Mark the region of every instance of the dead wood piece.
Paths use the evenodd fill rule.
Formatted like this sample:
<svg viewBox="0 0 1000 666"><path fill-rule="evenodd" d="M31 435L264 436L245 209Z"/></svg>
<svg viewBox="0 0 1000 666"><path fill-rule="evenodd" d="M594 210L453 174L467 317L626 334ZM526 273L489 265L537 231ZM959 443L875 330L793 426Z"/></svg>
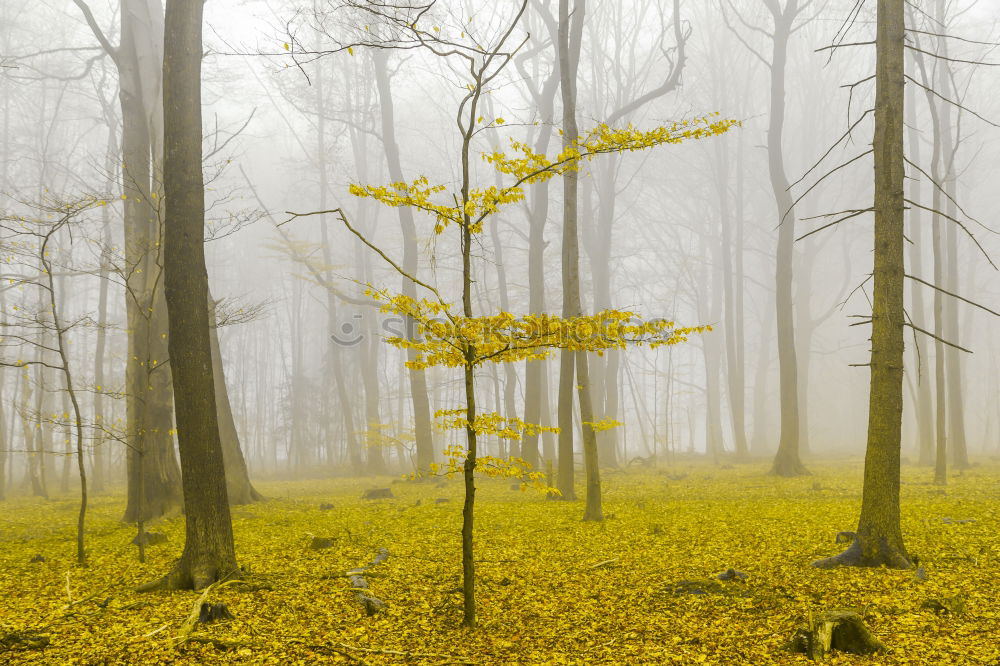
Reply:
<svg viewBox="0 0 1000 666"><path fill-rule="evenodd" d="M619 556L614 558L607 559L597 563L589 567L591 570L601 568L609 567L620 560Z"/></svg>
<svg viewBox="0 0 1000 666"><path fill-rule="evenodd" d="M48 646L50 642L49 636L32 630L25 630L21 631L13 631L0 636L0 652L7 651L42 649Z"/></svg>
<svg viewBox="0 0 1000 666"><path fill-rule="evenodd" d="M361 499L369 500L386 499L390 499L395 497L390 488L373 488L365 491Z"/></svg>
<svg viewBox="0 0 1000 666"><path fill-rule="evenodd" d="M438 498L436 499L435 500L435 504L442 504L450 502L450 499L446 498Z"/></svg>
<svg viewBox="0 0 1000 666"><path fill-rule="evenodd" d="M311 540L309 547L314 550L326 549L332 547L334 544L334 538L314 536Z"/></svg>
<svg viewBox="0 0 1000 666"><path fill-rule="evenodd" d="M746 573L730 568L716 576L717 579L725 581L740 580L747 580L748 576Z"/></svg>
<svg viewBox="0 0 1000 666"><path fill-rule="evenodd" d="M627 464L629 467L634 465L642 467L650 467L654 464L655 460L654 456L644 457L640 456L636 456L630 460Z"/></svg>
<svg viewBox="0 0 1000 666"><path fill-rule="evenodd" d="M810 617L808 627L796 629L791 640L791 651L806 654L810 659L817 660L822 659L834 650L862 655L872 654L888 649L870 631L856 612L849 610L829 610Z"/></svg>
<svg viewBox="0 0 1000 666"><path fill-rule="evenodd" d="M920 608L930 610L938 614L943 614L960 615L967 612L967 606L964 595L959 594L951 597L930 598L926 600L921 604Z"/></svg>
<svg viewBox="0 0 1000 666"><path fill-rule="evenodd" d="M319 507L319 509L325 511L334 509L336 507L331 503L321 503Z"/></svg>
<svg viewBox="0 0 1000 666"><path fill-rule="evenodd" d="M225 605L221 603L215 604L205 602L201 604L199 615L198 622L202 624L207 624L222 620L230 620L235 618Z"/></svg>

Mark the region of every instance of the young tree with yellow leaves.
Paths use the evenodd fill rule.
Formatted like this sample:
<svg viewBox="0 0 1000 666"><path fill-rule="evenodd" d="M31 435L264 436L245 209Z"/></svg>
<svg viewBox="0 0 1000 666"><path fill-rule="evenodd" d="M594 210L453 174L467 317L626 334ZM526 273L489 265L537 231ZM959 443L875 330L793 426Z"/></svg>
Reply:
<svg viewBox="0 0 1000 666"><path fill-rule="evenodd" d="M412 17L386 19L409 40L445 57L456 56L468 65L467 91L458 104L456 123L461 140L458 160L461 175L457 192L420 177L410 183L398 182L383 186L351 184L351 195L372 199L392 208L406 207L433 217L435 235L455 230L461 262L461 310L448 301L437 288L409 272L355 228L341 208L307 213L288 213L293 217L332 214L403 277L430 293L425 299L369 286L366 294L382 303L382 310L406 317L417 324L418 336L391 336L385 341L408 352L407 366L414 369L442 366L463 369L465 404L461 409L439 411L443 426L465 430L465 447L448 449L449 462L444 471L450 475L461 471L465 492L462 527L462 558L464 609L463 625L473 627L476 623L474 539L475 473L526 478L542 485L542 476L521 460L478 456L479 437L488 434L509 438L541 431L541 426L509 416L480 412L476 403L476 370L487 363L509 363L546 358L554 349L563 349L575 356L644 344L655 346L675 344L709 327L683 328L663 320L641 320L632 312L607 310L590 315L579 313L564 317L534 312L519 317L507 312L476 315L472 300L474 239L498 211L525 199L526 187L569 174L576 175L581 162L605 154L618 154L722 134L738 123L710 116L647 130L600 125L585 133L564 135L564 150L552 158L534 151L528 144L511 140L511 155L497 150L483 154L483 159L511 181L509 185L474 186L472 163L474 139L482 129L504 125L504 118L487 119L482 116L483 97L518 49L505 50L528 2L519 2L511 20L491 39L469 39L465 46L442 35L440 27L426 29L420 24L426 8ZM600 484L596 463L592 471L595 483L588 483L589 505L599 502ZM361 42L337 48L351 52L352 46L385 46L386 42ZM594 432L614 424L586 422L584 426Z"/></svg>

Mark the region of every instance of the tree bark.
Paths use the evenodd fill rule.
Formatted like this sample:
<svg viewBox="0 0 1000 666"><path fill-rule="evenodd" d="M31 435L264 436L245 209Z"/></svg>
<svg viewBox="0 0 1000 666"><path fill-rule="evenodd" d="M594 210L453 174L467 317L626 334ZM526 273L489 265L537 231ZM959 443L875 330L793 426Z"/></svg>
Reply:
<svg viewBox="0 0 1000 666"><path fill-rule="evenodd" d="M558 23L560 78L560 89L562 100L562 123L564 146L574 145L579 136L576 117L576 84L586 0L575 0L571 25L568 0L560 0ZM570 318L582 315L579 272L578 199L579 171L573 168L563 175L563 238L562 242L563 318ZM564 471L563 455L567 449L572 450L572 427L571 418L566 429L563 422L572 412L572 387L575 381L580 406L582 422L593 419L587 358L583 351L564 350L561 361L560 384L560 479L572 486L572 453ZM596 434L593 428L581 422L587 494L584 520L603 521L601 509L599 469ZM568 444L562 441L568 434Z"/></svg>
<svg viewBox="0 0 1000 666"><path fill-rule="evenodd" d="M213 373L213 385L218 413L219 428L225 472L228 500L232 505L242 505L260 501L264 498L253 486L249 478L248 469L236 427L226 382L217 325L216 304L209 291L207 298L210 310L210 343Z"/></svg>
<svg viewBox="0 0 1000 666"><path fill-rule="evenodd" d="M904 105L904 0L878 0L876 46L876 85L874 145L875 210L871 369L868 434L861 513L856 538L849 549L838 555L814 564L823 568L840 565L908 568L912 566L903 541L900 522L900 456L902 411L904 302L904 153L903 149Z"/></svg>
<svg viewBox="0 0 1000 666"><path fill-rule="evenodd" d="M389 174L392 182L404 182L404 178L395 133L395 112L389 75L387 66L388 52L384 50L376 50L373 55L376 84L380 103L382 137ZM418 471L427 471L434 460L431 415L425 374L423 370L407 368L413 410L415 442ZM402 267L410 276L416 276L418 264L417 234L412 210L408 206L397 207L403 242L403 256ZM402 293L409 298L416 298L416 285L410 280L402 278ZM420 339L413 318L406 318L406 336L414 340ZM408 361L416 360L416 350L407 349Z"/></svg>
<svg viewBox="0 0 1000 666"><path fill-rule="evenodd" d="M934 445L934 422L930 379L927 371L930 361L930 348L924 335L917 335L914 340L915 360L917 364L914 401L918 443L918 461L920 465L933 465ZM910 264L913 275L923 277L923 222L920 208L911 206L908 215L908 227L911 240L910 251ZM909 158L915 163L920 164L920 145L915 108L914 89L912 85L906 87L906 96ZM910 297L914 323L925 328L925 303L922 285L911 280ZM921 195L920 179L912 178L908 186L910 200L919 202ZM910 76L914 74L912 66L909 66Z"/></svg>
<svg viewBox="0 0 1000 666"><path fill-rule="evenodd" d="M948 440L951 446L952 464L958 469L969 469L963 398L963 353L951 345L945 350L946 362L946 392L948 403ZM939 181L948 195L945 212L951 219L957 219L957 178L955 163L958 138L953 133L951 104L935 99L940 108L942 153L944 164L943 178ZM947 225L945 237L946 249L944 283L936 282L952 293L960 293L958 258L958 225L946 219L941 222ZM960 344L961 333L958 317L958 300L949 297L944 303L943 337L954 344ZM953 89L950 64L946 59L936 63L937 81L936 88L939 94L949 99L956 99L959 93ZM937 23L942 26L948 26L947 8L944 0L936 0ZM942 36L937 38L939 54L944 58L949 58L948 37Z"/></svg>
<svg viewBox="0 0 1000 666"><path fill-rule="evenodd" d="M204 190L202 164L201 68L203 3L199 0L166 0L163 87L165 130L164 188L168 204L164 237L164 269L166 302L169 315L169 348L173 377L176 417L181 463L186 524L184 551L172 571L152 587L200 589L218 580L238 576L215 397L208 300L208 279L204 250Z"/></svg>
<svg viewBox="0 0 1000 666"><path fill-rule="evenodd" d="M794 253L795 213L784 166L783 139L785 104L785 71L787 60L787 51L793 21L798 12L798 0L788 0L783 10L775 3L771 11L774 22L770 74L770 108L767 146L770 181L777 208L778 222L778 242L776 258L776 315L780 395L780 436L778 450L771 469L772 474L783 476L796 476L808 473L799 457L799 427L798 375L794 328L794 309L792 297Z"/></svg>

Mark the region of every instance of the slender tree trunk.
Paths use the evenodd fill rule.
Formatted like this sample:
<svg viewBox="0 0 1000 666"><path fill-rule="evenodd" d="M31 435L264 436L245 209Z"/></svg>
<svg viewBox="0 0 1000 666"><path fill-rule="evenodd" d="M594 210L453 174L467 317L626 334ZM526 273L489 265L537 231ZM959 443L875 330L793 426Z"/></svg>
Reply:
<svg viewBox="0 0 1000 666"><path fill-rule="evenodd" d="M583 520L602 521L599 469L596 433L591 424L593 417L587 359L585 352L565 350L563 356L560 377L560 437L566 432L563 420L571 409L572 385L576 385L580 407L587 496ZM579 136L576 117L576 83L584 17L586 10L586 0L574 0L573 23L570 23L569 0L559 0L559 42L560 88L563 108L562 123L564 146L574 145ZM563 318L582 316L579 269L578 212L578 194L579 172L574 169L563 175L563 193L564 199L562 257L563 287ZM560 477L564 475L562 458L564 450L571 447L571 440L569 446L560 445ZM565 409L563 399L570 403L569 410ZM572 473L572 456L568 465ZM573 371L571 364L575 365L575 378Z"/></svg>
<svg viewBox="0 0 1000 666"><path fill-rule="evenodd" d="M953 466L960 469L969 469L963 399L963 363L962 352L949 345L945 351L948 440L951 448ZM944 163L942 178L938 180L948 195L944 213L949 217L957 220L957 176L955 168L956 139L952 125L952 107L950 103L934 99L939 108L940 124L941 158ZM946 246L944 282L936 282L952 293L960 293L958 258L958 230L956 224L946 219L941 222L946 225L945 242ZM949 297L944 301L943 316L943 338L954 344L961 344L961 331L958 318L958 300ZM936 63L937 81L936 88L939 93L950 100L957 98L957 91L952 89L950 64L946 59ZM946 4L943 0L936 0L937 24L947 26ZM943 58L949 58L948 37L937 37L938 51Z"/></svg>
<svg viewBox="0 0 1000 666"><path fill-rule="evenodd" d="M875 211L871 371L868 436L861 510L856 541L840 555L814 563L823 568L841 565L910 568L912 564L905 548L900 525L900 463L904 338L904 152L903 148L904 106L904 0L879 0L877 13L875 126L874 137Z"/></svg>
<svg viewBox="0 0 1000 666"><path fill-rule="evenodd" d="M706 439L706 454L718 465L719 457L725 451L722 424L721 392L723 344L719 331L712 331L703 336L702 345L706 377L705 384L706 409L705 413ZM708 321L718 321L722 313L722 272L710 267L719 266L719 246L714 243L707 247L707 238L702 237L702 252L710 257L700 281L704 285L709 285L709 306Z"/></svg>
<svg viewBox="0 0 1000 666"><path fill-rule="evenodd" d="M145 589L159 587L200 589L218 580L238 575L215 399L210 333L207 273L204 250L204 190L202 168L201 60L203 3L199 0L166 0L163 82L165 133L164 191L169 205L165 222L164 247L165 292L169 317L169 347L172 370L183 485L186 530L184 551L170 574Z"/></svg>
<svg viewBox="0 0 1000 666"><path fill-rule="evenodd" d="M5 499L7 471L8 451L11 447L13 438L8 436L6 417L6 402L4 398L5 379L2 372L0 372L0 501ZM6 326L4 321L0 326L1 327ZM0 303L0 309L4 305Z"/></svg>
<svg viewBox="0 0 1000 666"><path fill-rule="evenodd" d="M916 369L915 394L916 420L918 443L918 460L920 465L933 465L934 445L934 424L931 388L928 372L930 360L930 350L925 335L916 335L914 342ZM923 278L923 219L919 208L910 205L908 215L908 229L912 243L910 247L910 263L912 274ZM916 118L914 86L906 86L906 94L909 158L915 163L920 164L920 144ZM911 279L910 288L911 306L914 323L922 328L926 328L925 300L923 294L923 286ZM913 201L919 201L921 197L921 187L919 178L912 178L908 184L908 198ZM910 76L914 74L912 66L909 66Z"/></svg>
<svg viewBox="0 0 1000 666"><path fill-rule="evenodd" d="M546 180L533 186L530 190L528 260L529 310L533 314L543 314L546 310L546 290L544 256L547 243L544 236L549 208L550 181ZM549 76L543 80L540 70L540 58L531 59L534 69L530 72L521 68L519 61L515 61L526 81L544 81L535 92L535 100L541 123L532 149L538 154L546 154L553 134L555 93L559 84L558 65L558 39L553 39L556 61ZM547 360L525 361L524 418L527 423L551 426L552 422L548 377L549 364ZM539 434L525 434L521 444L521 456L535 468L540 468ZM543 442L542 455L550 462L555 458L554 434L546 431L541 435Z"/></svg>
<svg viewBox="0 0 1000 666"><path fill-rule="evenodd" d="M108 323L108 298L110 271L111 233L109 207L105 205L102 209L102 243L98 305L98 315L94 364L94 378L95 388L93 398L93 415L95 427L95 435L93 445L93 474L92 487L95 492L103 492L105 485L105 469L104 448L106 423L104 409L106 339ZM106 162L106 168L111 165L111 157L116 151L109 150L109 158Z"/></svg>
<svg viewBox="0 0 1000 666"><path fill-rule="evenodd" d="M395 112L390 81L387 67L388 51L376 50L374 54L375 76L380 105L382 137L389 174L392 182L404 182L404 178L395 133ZM419 369L407 368L414 418L414 429L418 471L426 471L434 461L431 416L425 372ZM408 206L397 207L403 242L403 268L410 276L416 276L418 265L417 235L412 211ZM416 285L410 280L402 278L402 293L409 298L416 298ZM414 340L419 339L415 321L408 317L405 323L407 337ZM407 359L412 362L418 354L414 349L407 349Z"/></svg>
<svg viewBox="0 0 1000 666"><path fill-rule="evenodd" d="M253 486L249 478L247 463L242 449L234 418L226 382L217 325L216 304L209 291L208 298L210 313L210 344L213 372L213 384L218 412L218 420L224 464L228 498L230 503L236 505L249 504L264 499Z"/></svg>
<svg viewBox="0 0 1000 666"><path fill-rule="evenodd" d="M719 200L721 228L721 261L724 314L723 319L725 339L727 391L729 397L731 422L734 438L734 446L737 460L745 459L748 452L745 421L745 398L743 382L742 361L740 350L742 342L737 336L737 330L742 314L737 308L737 292L742 291L742 282L736 279L733 254L742 254L742 246L733 243L733 225L729 197L729 165L730 157L726 148L727 140L723 138L714 142L717 171L716 175Z"/></svg>
<svg viewBox="0 0 1000 666"><path fill-rule="evenodd" d="M774 305L774 293L770 292L762 319L761 339L758 348L757 361L754 373L754 384L752 413L753 417L753 432L751 442L752 450L758 454L768 453L768 442L772 441L769 435L769 428L768 407L771 403L769 396L768 382L771 357L771 342L776 324L776 318L772 312Z"/></svg>
<svg viewBox="0 0 1000 666"><path fill-rule="evenodd" d="M799 428L798 375L794 328L794 310L792 297L795 229L795 213L784 166L783 137L785 106L785 71L787 60L787 50L793 21L798 12L798 0L788 0L783 12L773 12L774 26L770 84L770 107L768 137L768 160L770 180L778 214L778 245L776 259L776 314L780 394L781 428L778 450L774 460L771 473L781 476L795 476L808 473L799 457Z"/></svg>

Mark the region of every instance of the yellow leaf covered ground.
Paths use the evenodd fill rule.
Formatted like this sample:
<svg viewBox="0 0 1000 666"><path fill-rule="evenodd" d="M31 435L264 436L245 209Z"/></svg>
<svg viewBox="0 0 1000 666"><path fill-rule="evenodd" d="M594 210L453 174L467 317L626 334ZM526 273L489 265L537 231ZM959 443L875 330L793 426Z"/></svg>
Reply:
<svg viewBox="0 0 1000 666"><path fill-rule="evenodd" d="M683 464L666 472L606 473L606 523L581 523L582 503L546 500L542 494L512 490L508 481L481 479L477 517L480 629L461 630L459 553L460 483L392 483L393 500L363 501L362 492L389 480L339 480L258 484L270 501L233 509L238 557L250 572L247 582L211 592L210 601L226 603L236 620L194 628L193 641L174 647L174 640L198 596L192 592L136 594L132 588L165 572L183 544L183 521L177 517L150 527L169 535L168 543L150 547L147 564L137 563L132 527L117 522L123 509L120 497L97 497L89 522L90 568L75 567L72 538L76 504L69 496L48 502L20 497L0 504L0 663L92 664L337 663L617 664L702 663L738 664L809 663L783 648L808 611L853 606L892 653L873 657L835 656L831 664L995 664L1000 657L1000 466L983 466L952 477L946 490L929 484L930 470L905 467L903 521L908 547L927 568L928 581L917 582L912 571L842 569L824 572L807 566L812 560L838 552L835 533L854 528L860 499L861 465L857 462L813 467L813 477L776 481L756 465L724 470ZM391 556L368 573L372 594L388 603L385 613L368 618L350 590L343 572L370 562L382 546ZM929 599L950 599L962 594L967 610L959 615L920 608ZM749 575L747 581L708 582L730 566ZM32 649L10 639L12 631L49 645ZM313 536L331 537L334 546L319 551L308 548ZM707 590L710 594L677 593L680 581Z"/></svg>

